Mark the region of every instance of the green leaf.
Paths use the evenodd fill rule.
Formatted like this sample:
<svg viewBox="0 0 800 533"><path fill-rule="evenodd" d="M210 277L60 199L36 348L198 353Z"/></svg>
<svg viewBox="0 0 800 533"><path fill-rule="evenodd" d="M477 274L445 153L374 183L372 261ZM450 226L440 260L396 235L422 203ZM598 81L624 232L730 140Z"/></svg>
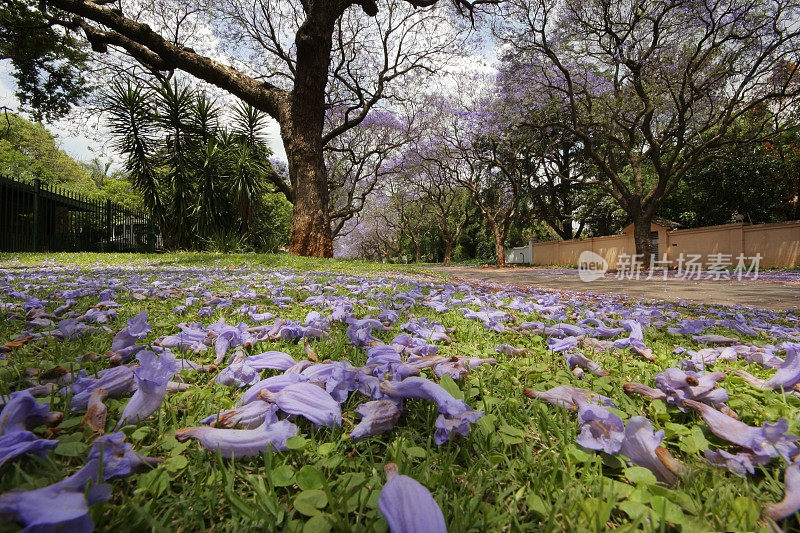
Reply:
<svg viewBox="0 0 800 533"><path fill-rule="evenodd" d="M311 517L305 524L303 528L303 533L327 533L331 531L331 526L328 521L324 514L318 514Z"/></svg>
<svg viewBox="0 0 800 533"><path fill-rule="evenodd" d="M547 516L547 507L543 499L536 494L532 493L527 496L526 501L528 509L533 512L542 517Z"/></svg>
<svg viewBox="0 0 800 533"><path fill-rule="evenodd" d="M76 426L82 422L83 418L82 415L78 417L73 417L63 421L58 425L63 429L68 429Z"/></svg>
<svg viewBox="0 0 800 533"><path fill-rule="evenodd" d="M152 430L149 426L144 426L135 430L128 438L132 441L139 441L146 437Z"/></svg>
<svg viewBox="0 0 800 533"><path fill-rule="evenodd" d="M88 448L88 447L85 443L76 441L61 441L53 452L57 455L68 457L74 457L83 456Z"/></svg>
<svg viewBox="0 0 800 533"><path fill-rule="evenodd" d="M325 507L328 502L326 494L321 490L305 490L297 495L294 500L294 507L297 511L306 516L313 516L319 514L321 509Z"/></svg>
<svg viewBox="0 0 800 533"><path fill-rule="evenodd" d="M623 470L626 479L634 484L641 484L652 485L656 483L657 479L653 473L649 469L638 466L633 466Z"/></svg>
<svg viewBox="0 0 800 533"><path fill-rule="evenodd" d="M294 484L294 477L295 477L293 469L287 465L282 465L272 470L270 477L274 486L281 487L289 486Z"/></svg>
<svg viewBox="0 0 800 533"><path fill-rule="evenodd" d="M405 449L404 452L405 454L411 457L418 458L425 458L427 455L427 451L423 448L417 446L413 446Z"/></svg>
<svg viewBox="0 0 800 533"><path fill-rule="evenodd" d="M336 443L328 442L329 443L324 443L320 445L317 449L317 454L324 456L330 454L336 447Z"/></svg>
<svg viewBox="0 0 800 533"><path fill-rule="evenodd" d="M178 471L184 468L188 465L188 461L182 454L177 456L171 457L164 461L164 466L168 471L173 473Z"/></svg>
<svg viewBox="0 0 800 533"><path fill-rule="evenodd" d="M570 445L567 450L567 453L571 461L578 464L588 462L593 456L579 448L574 445Z"/></svg>
<svg viewBox="0 0 800 533"><path fill-rule="evenodd" d="M305 465L300 469L296 475L296 482L301 490L321 489L324 485L322 476L319 471L310 465Z"/></svg>
<svg viewBox="0 0 800 533"><path fill-rule="evenodd" d="M287 439L286 444L287 448L291 450L297 450L305 448L307 444L307 440L302 435L298 435Z"/></svg>
<svg viewBox="0 0 800 533"><path fill-rule="evenodd" d="M450 376L445 374L440 378L439 385L443 388L455 398L461 400L465 399L463 393L460 389L456 383Z"/></svg>

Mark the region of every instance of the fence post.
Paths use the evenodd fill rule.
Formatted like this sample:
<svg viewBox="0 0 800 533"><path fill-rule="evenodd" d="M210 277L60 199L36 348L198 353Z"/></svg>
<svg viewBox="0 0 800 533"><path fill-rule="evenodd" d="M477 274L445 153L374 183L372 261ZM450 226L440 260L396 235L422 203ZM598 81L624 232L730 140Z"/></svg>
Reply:
<svg viewBox="0 0 800 533"><path fill-rule="evenodd" d="M40 220L39 205L39 200L41 189L41 182L39 178L34 179L33 215L33 251L37 253L39 242L39 224Z"/></svg>
<svg viewBox="0 0 800 533"><path fill-rule="evenodd" d="M103 246L104 250L102 251L106 251L106 248L111 249L112 229L112 215L111 208L112 208L110 199L106 199L105 205L106 217L105 226L106 224L106 238Z"/></svg>

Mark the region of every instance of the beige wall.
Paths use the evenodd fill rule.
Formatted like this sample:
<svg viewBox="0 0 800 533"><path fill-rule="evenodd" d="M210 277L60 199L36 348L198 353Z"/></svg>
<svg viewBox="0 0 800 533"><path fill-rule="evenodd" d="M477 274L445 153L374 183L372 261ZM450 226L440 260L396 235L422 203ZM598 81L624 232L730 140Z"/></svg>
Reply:
<svg viewBox="0 0 800 533"><path fill-rule="evenodd" d="M691 254L701 254L701 263L706 263L708 255L720 253L731 255L732 266L736 265L738 255L743 253L747 258L754 257L758 252L762 256L759 264L760 268L788 268L800 266L800 221L782 223L750 225L738 223L709 227L670 231L665 227L652 224L651 231L659 231L659 245L660 257L665 253L672 266L677 267L681 253L686 258ZM602 256L608 261L610 270L616 268L616 259L621 253L633 255L636 250L630 225L620 235L565 241L557 241L533 244L533 265L576 265L581 252L589 250Z"/></svg>

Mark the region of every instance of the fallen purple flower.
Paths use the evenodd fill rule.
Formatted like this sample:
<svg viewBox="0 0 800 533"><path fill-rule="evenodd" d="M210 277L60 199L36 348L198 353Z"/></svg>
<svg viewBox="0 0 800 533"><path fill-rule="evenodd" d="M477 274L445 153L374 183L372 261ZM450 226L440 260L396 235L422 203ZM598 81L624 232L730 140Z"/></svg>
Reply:
<svg viewBox="0 0 800 533"><path fill-rule="evenodd" d="M576 396L573 401L578 407L578 419L581 424L581 430L576 440L578 444L586 448L603 451L609 454L613 454L620 451L624 437L625 426L621 418L604 407L583 401L580 396Z"/></svg>
<svg viewBox="0 0 800 533"><path fill-rule="evenodd" d="M240 407L215 414L205 418L199 421L200 424L218 428L225 428L254 429L258 427L269 417L271 421L277 421L274 415L277 410L277 406L260 400L256 400Z"/></svg>
<svg viewBox="0 0 800 533"><path fill-rule="evenodd" d="M504 343L495 347L495 351L509 357L513 357L522 356L527 354L527 350L523 348L517 348L506 343Z"/></svg>
<svg viewBox="0 0 800 533"><path fill-rule="evenodd" d="M238 403L240 406L248 404L257 400L261 391L266 390L275 393L290 385L304 381L308 379L297 372L296 374L283 374L262 380L256 383L244 392Z"/></svg>
<svg viewBox="0 0 800 533"><path fill-rule="evenodd" d="M579 398L586 402L611 407L617 408L613 401L609 398L589 390L570 386L561 385L542 392L527 388L523 390L523 394L528 397L543 400L556 406L572 410L577 410L579 406L574 402Z"/></svg>
<svg viewBox="0 0 800 533"><path fill-rule="evenodd" d="M766 382L766 386L776 390L788 390L800 383L800 344L785 342L782 346L786 351L786 357L783 363L777 370L774 376Z"/></svg>
<svg viewBox="0 0 800 533"><path fill-rule="evenodd" d="M26 454L32 454L43 457L51 450L55 448L58 444L58 440L48 440L39 438L29 431L17 431L0 436L0 467L6 462L19 456Z"/></svg>
<svg viewBox="0 0 800 533"><path fill-rule="evenodd" d="M380 384L380 390L389 397L398 398L425 399L436 403L440 413L452 416L455 416L470 409L468 405L462 401L455 398L439 385L427 379L420 377L411 377L399 382L391 382L385 381Z"/></svg>
<svg viewBox="0 0 800 533"><path fill-rule="evenodd" d="M80 378L72 385L72 389L75 394L71 399L71 410L86 410L90 396L95 389L102 388L108 392L109 397L114 397L126 392L130 392L134 385L134 371L128 366L122 366L109 368L99 372L98 378L84 377Z"/></svg>
<svg viewBox="0 0 800 533"><path fill-rule="evenodd" d="M795 442L799 438L786 433L788 426L787 420L782 418L774 424L764 423L762 427L752 427L721 412L706 404L691 400L684 400L683 404L699 413L710 429L716 436L752 451L755 455L769 457L780 455L789 460L798 453L798 446Z"/></svg>
<svg viewBox="0 0 800 533"><path fill-rule="evenodd" d="M780 502L765 505L764 510L764 514L768 517L774 520L780 520L788 517L800 510L800 462L794 462L787 467L784 474L785 496Z"/></svg>
<svg viewBox="0 0 800 533"><path fill-rule="evenodd" d="M481 411L476 411L468 410L453 416L439 414L435 423L436 430L434 436L434 441L438 446L454 439L456 435L466 436L469 432L471 428L471 424L474 423L485 414Z"/></svg>
<svg viewBox="0 0 800 533"><path fill-rule="evenodd" d="M297 427L287 420L273 422L267 420L255 429L224 429L205 426L192 427L179 430L174 434L179 443L191 439L197 440L204 449L211 451L219 451L223 458L237 458L248 457L261 454L269 449L276 451L283 451L287 449L286 441L297 434Z"/></svg>
<svg viewBox="0 0 800 533"><path fill-rule="evenodd" d="M274 393L265 388L259 394L259 398L277 405L280 410L288 414L303 416L315 424L331 427L341 425L341 410L339 404L328 392L314 384L304 382L300 382L285 387L278 392Z"/></svg>
<svg viewBox="0 0 800 533"><path fill-rule="evenodd" d="M443 515L440 508L427 489L417 481L405 475L398 475L397 465L389 462L385 467L387 482L382 489L378 501L378 506L381 513L386 520L392 533L446 533L447 531Z"/></svg>
<svg viewBox="0 0 800 533"><path fill-rule="evenodd" d="M47 423L49 419L57 422L63 417L63 413L52 413L53 417L51 417L48 403L38 403L34 397L27 391L20 391L12 394L10 400L5 406L0 414L0 436L33 428L39 425Z"/></svg>
<svg viewBox="0 0 800 533"><path fill-rule="evenodd" d="M136 358L141 365L133 371L137 389L125 407L117 424L116 429L128 424L135 424L147 418L157 410L163 401L166 391L168 382L175 373L175 358L170 351L164 351L160 357L150 350L145 350L138 353Z"/></svg>
<svg viewBox="0 0 800 533"><path fill-rule="evenodd" d="M721 449L715 451L709 450L704 451L705 458L711 465L724 468L738 475L743 477L747 474L754 474L755 470L754 465L765 465L770 461L770 457L758 456L749 452L741 452L733 454Z"/></svg>
<svg viewBox="0 0 800 533"><path fill-rule="evenodd" d="M648 419L638 416L630 418L625 428L625 432L620 450L621 454L629 458L634 464L647 468L653 472L660 481L670 484L674 483L683 472L683 466L674 459L665 448L659 446L664 436L664 430L654 432L652 425Z"/></svg>
<svg viewBox="0 0 800 533"><path fill-rule="evenodd" d="M359 440L367 436L376 435L390 430L394 428L401 413L400 406L395 402L384 400L374 400L359 405L355 411L363 416L361 420L350 433L350 437L355 440Z"/></svg>

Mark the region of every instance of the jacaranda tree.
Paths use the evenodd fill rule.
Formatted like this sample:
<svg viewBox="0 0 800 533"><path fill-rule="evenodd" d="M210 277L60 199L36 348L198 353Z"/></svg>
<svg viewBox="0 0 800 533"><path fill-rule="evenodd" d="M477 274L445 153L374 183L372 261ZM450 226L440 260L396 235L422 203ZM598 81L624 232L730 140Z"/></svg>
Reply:
<svg viewBox="0 0 800 533"><path fill-rule="evenodd" d="M337 136L359 124L380 100L396 98L404 87L419 83L419 78L439 69L442 61L462 49L464 37L454 27L449 7L470 15L476 6L498 0L327 0L256 0L252 2L225 0L204 7L193 0L154 3L126 1L115 2L84 0L43 0L42 6L71 14L64 23L82 29L95 51L122 50L150 70L165 72L180 70L229 92L278 121L288 159L293 214L290 249L299 255L332 256L332 236L328 206L328 180L322 148ZM200 19L210 21L204 26L219 45L212 55L200 53L190 43ZM336 123L326 123L326 109L340 109Z"/></svg>
<svg viewBox="0 0 800 533"><path fill-rule="evenodd" d="M797 68L800 63L800 3L794 0L727 0L712 2L693 0L512 0L503 3L505 12L495 33L504 40L515 65L518 91L531 107L550 103L555 93L563 106L567 132L580 142L585 156L596 166L604 186L635 223L636 252L651 257L650 223L660 205L694 165L719 155L721 147L729 143L747 143L762 139L768 124L781 123L780 116L793 109L800 91ZM763 127L750 128L748 135L736 137L726 135L734 124L753 110L765 110Z"/></svg>

